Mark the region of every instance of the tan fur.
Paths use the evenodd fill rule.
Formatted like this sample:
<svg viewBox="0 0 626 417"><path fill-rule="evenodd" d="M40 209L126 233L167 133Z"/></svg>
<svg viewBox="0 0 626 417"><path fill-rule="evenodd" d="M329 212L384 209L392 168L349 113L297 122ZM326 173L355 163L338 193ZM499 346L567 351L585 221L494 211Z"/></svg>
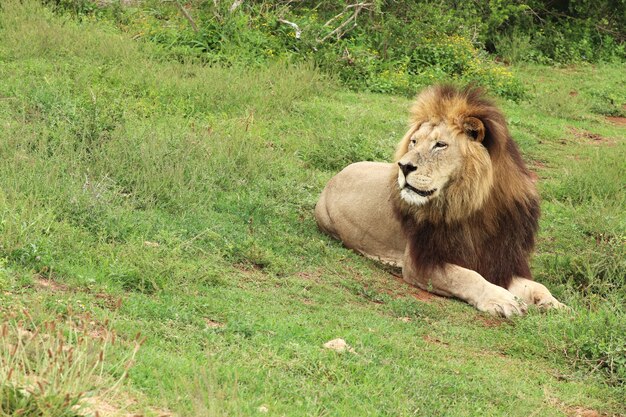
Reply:
<svg viewBox="0 0 626 417"><path fill-rule="evenodd" d="M315 212L320 228L366 256L403 267L403 277L409 283L442 295L461 298L483 311L507 316L525 313L525 302L545 306L562 307L544 287L530 280L527 257L532 249L538 214L538 197L532 181L510 136L503 115L476 90L458 90L446 86L429 88L420 94L411 110L410 128L398 145L394 164L362 162L350 165L332 179L322 193ZM511 253L505 251L510 246Z"/></svg>

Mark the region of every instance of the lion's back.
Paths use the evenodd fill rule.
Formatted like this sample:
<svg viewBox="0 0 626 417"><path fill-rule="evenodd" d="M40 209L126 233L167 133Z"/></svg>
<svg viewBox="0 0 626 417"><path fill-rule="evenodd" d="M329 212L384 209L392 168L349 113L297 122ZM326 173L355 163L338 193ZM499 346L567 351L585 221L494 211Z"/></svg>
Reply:
<svg viewBox="0 0 626 417"><path fill-rule="evenodd" d="M369 257L400 266L406 244L400 223L394 213L390 189L390 183L394 170L393 164L376 162L357 162L345 168L331 179L323 191L315 208L315 216L320 229L343 242L345 246L356 250Z"/></svg>

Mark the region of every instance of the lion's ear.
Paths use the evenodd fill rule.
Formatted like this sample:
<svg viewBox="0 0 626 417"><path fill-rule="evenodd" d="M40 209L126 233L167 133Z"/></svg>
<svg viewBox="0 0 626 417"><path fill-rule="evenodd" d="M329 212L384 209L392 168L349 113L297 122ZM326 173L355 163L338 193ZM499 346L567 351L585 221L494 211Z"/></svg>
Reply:
<svg viewBox="0 0 626 417"><path fill-rule="evenodd" d="M474 140L481 143L485 136L485 129L484 125L480 119L473 117L466 117L463 122L463 128L464 132Z"/></svg>

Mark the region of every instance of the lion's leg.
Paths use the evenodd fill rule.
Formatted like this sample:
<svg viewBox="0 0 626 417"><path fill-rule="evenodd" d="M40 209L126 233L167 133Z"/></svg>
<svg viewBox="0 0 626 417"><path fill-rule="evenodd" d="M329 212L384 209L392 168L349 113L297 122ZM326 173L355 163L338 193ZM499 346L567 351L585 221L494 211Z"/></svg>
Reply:
<svg viewBox="0 0 626 417"><path fill-rule="evenodd" d="M439 295L459 298L474 306L479 310L506 317L525 314L527 309L526 304L506 289L489 282L476 272L450 263L440 270L435 270L428 276L420 276L416 270L407 249L404 260L403 271L403 277L406 282Z"/></svg>
<svg viewBox="0 0 626 417"><path fill-rule="evenodd" d="M523 300L528 304L534 304L543 309L550 309L554 308L558 309L562 308L566 308L566 305L559 302L544 285L528 279L519 277L514 277L508 289L513 294Z"/></svg>

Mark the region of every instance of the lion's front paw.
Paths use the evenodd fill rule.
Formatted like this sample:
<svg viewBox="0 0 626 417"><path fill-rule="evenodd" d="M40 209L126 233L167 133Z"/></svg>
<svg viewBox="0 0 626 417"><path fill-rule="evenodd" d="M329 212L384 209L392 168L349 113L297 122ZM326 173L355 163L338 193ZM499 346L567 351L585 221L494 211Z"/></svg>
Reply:
<svg viewBox="0 0 626 417"><path fill-rule="evenodd" d="M528 279L519 277L515 277L509 287L509 292L522 299L526 302L534 305L541 310L558 309L570 309L565 305L557 300L544 285Z"/></svg>
<svg viewBox="0 0 626 417"><path fill-rule="evenodd" d="M569 307L564 304L560 302L548 292L546 293L542 293L538 295L535 295L534 300L534 304L541 310L560 309L569 310Z"/></svg>
<svg viewBox="0 0 626 417"><path fill-rule="evenodd" d="M532 304L536 305L540 310L561 309L569 309L566 305L558 301L550 292L544 285L532 281L531 292L531 300ZM513 293L515 291L510 291Z"/></svg>
<svg viewBox="0 0 626 417"><path fill-rule="evenodd" d="M490 313L490 314L509 318L515 315L524 315L527 311L527 306L525 302L518 298L507 290L503 288L494 285L486 289L480 300L476 305L477 309Z"/></svg>

